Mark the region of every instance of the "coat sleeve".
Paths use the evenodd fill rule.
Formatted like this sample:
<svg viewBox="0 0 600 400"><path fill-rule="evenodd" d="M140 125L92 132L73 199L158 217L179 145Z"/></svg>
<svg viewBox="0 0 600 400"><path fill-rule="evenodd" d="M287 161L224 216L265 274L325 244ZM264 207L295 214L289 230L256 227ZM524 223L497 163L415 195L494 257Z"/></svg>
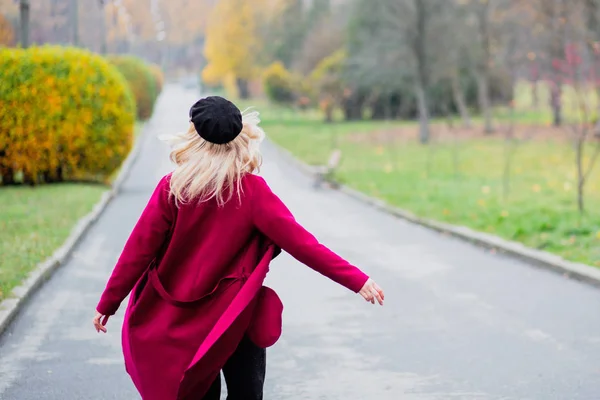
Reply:
<svg viewBox="0 0 600 400"><path fill-rule="evenodd" d="M252 212L254 225L277 245L287 252L299 261L325 276L355 292L359 292L367 280L368 276L320 243L317 239L297 222L292 214L277 195L273 193L263 178L257 177L252 196Z"/></svg>
<svg viewBox="0 0 600 400"><path fill-rule="evenodd" d="M142 214L129 237L98 304L97 311L104 315L111 315L115 314L123 300L127 297L150 263L157 255L166 239L174 218L173 205L169 203L169 182L168 177L164 177L157 186Z"/></svg>

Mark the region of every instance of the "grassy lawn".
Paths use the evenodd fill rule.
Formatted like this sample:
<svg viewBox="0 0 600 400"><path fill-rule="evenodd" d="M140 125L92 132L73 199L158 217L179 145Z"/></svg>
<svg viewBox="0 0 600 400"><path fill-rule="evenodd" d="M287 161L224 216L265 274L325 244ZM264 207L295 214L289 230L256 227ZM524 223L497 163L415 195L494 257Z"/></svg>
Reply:
<svg viewBox="0 0 600 400"><path fill-rule="evenodd" d="M55 250L61 246L68 237L78 220L89 213L105 191L109 190L108 186L88 184L55 184L35 187L0 187L0 301L9 296L13 288L19 285L38 264L52 255ZM142 123L137 123L135 133L137 140L143 127ZM113 181L118 175L120 168L108 180Z"/></svg>
<svg viewBox="0 0 600 400"><path fill-rule="evenodd" d="M63 244L77 221L91 211L108 187L97 185L62 184L36 187L12 187L0 189L0 300L8 296L14 287L18 285L38 263L51 256L55 250Z"/></svg>
<svg viewBox="0 0 600 400"><path fill-rule="evenodd" d="M597 206L600 201L600 164L591 176L587 188L587 215L580 219L576 206L576 171L572 146L561 137L538 138L521 143L513 154L510 187L507 195L503 194L504 142L500 133L494 136L473 135L456 138L437 134L443 129L439 124L433 126L433 143L426 146L418 144L414 138L416 131L414 123L359 122L324 124L317 112L305 114L262 104L259 108L263 122L262 126L271 140L290 150L299 158L310 164L323 164L336 144L344 155L336 177L351 187L427 218L467 226L558 254L568 259L600 267L600 210Z"/></svg>

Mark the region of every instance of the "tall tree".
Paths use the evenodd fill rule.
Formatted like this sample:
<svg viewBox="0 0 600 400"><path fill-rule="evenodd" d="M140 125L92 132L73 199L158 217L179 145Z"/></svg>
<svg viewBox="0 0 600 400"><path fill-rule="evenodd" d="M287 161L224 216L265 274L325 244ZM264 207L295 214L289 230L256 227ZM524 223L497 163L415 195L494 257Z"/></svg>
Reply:
<svg viewBox="0 0 600 400"><path fill-rule="evenodd" d="M477 35L478 49L480 53L475 62L476 77L478 85L478 96L481 110L483 114L485 123L485 132L490 133L493 131L490 92L490 81L492 58L492 38L491 15L492 11L491 0L472 1L473 12L477 25Z"/></svg>
<svg viewBox="0 0 600 400"><path fill-rule="evenodd" d="M568 30L567 21L573 10L573 2L570 0L536 0L529 3L528 11L535 26L534 31L536 32L540 42L539 58L544 62L543 69L550 83L550 104L553 115L553 125L559 126L563 123L562 102L562 91L561 74L556 68L556 61L562 59L564 55L565 47L568 41Z"/></svg>
<svg viewBox="0 0 600 400"><path fill-rule="evenodd" d="M5 46L13 46L15 38L14 29L12 25L7 18L0 14L0 47Z"/></svg>
<svg viewBox="0 0 600 400"><path fill-rule="evenodd" d="M442 18L449 3L436 0L404 0L400 1L386 0L384 9L383 30L383 37L379 39L395 43L404 43L406 48L407 65L414 79L414 90L417 101L419 120L419 136L421 143L429 142L430 108L428 93L431 86L437 59L444 49L437 46L438 38L443 35L442 26Z"/></svg>
<svg viewBox="0 0 600 400"><path fill-rule="evenodd" d="M463 121L463 127L471 127L471 118L466 99L465 97L464 76L470 73L469 68L472 64L473 55L472 44L472 35L468 25L469 10L463 6L459 0L457 6L449 7L444 16L444 24L447 30L453 30L453 35L445 35L439 38L440 43L445 51L439 53L437 69L439 79L449 82L452 95L452 99Z"/></svg>
<svg viewBox="0 0 600 400"><path fill-rule="evenodd" d="M293 65L293 69L305 75L309 74L322 60L345 46L346 32L346 28L349 17L348 13L335 7L334 12L325 11L317 13L316 11L311 12L313 16L308 19L316 18L306 35L305 39Z"/></svg>
<svg viewBox="0 0 600 400"><path fill-rule="evenodd" d="M304 4L304 0L281 0L280 9L278 18L273 19L274 26L271 27L269 34L271 57L284 63L285 66L289 68L294 61L295 57L301 50L307 31L307 21Z"/></svg>
<svg viewBox="0 0 600 400"><path fill-rule="evenodd" d="M210 83L220 83L229 78L235 78L240 96L244 98L249 97L248 81L258 76L259 72L258 59L261 49L261 44L258 34L258 20L261 8L244 0L220 0L212 11L206 32L205 53L208 64L203 71L203 79Z"/></svg>

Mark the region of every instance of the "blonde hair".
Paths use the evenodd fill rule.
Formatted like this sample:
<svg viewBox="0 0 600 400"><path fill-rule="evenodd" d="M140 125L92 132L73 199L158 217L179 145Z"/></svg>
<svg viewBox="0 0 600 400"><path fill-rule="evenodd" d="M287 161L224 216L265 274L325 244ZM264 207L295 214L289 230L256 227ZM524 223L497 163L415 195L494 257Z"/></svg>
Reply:
<svg viewBox="0 0 600 400"><path fill-rule="evenodd" d="M244 174L258 171L262 163L262 158L259 151L259 145L264 137L264 131L257 126L260 122L258 111L244 111L242 115L243 127L242 132L231 142L219 145L211 143L200 137L191 123L187 132L173 136L163 137L173 147L169 158L177 165L170 179L170 194L178 205L193 201L204 202L215 198L219 206L223 206L235 194L241 199L242 192L241 179Z"/></svg>

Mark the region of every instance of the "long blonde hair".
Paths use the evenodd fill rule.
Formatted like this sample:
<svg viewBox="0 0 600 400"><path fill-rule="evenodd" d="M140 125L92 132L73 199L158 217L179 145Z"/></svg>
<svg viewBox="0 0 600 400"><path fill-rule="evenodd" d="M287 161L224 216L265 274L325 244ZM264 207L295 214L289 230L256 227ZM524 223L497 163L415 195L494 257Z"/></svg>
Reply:
<svg viewBox="0 0 600 400"><path fill-rule="evenodd" d="M173 136L163 137L173 147L169 158L177 165L170 179L170 194L178 205L193 201L204 202L215 198L219 206L223 206L235 194L241 199L242 192L241 179L244 174L258 171L262 163L262 158L259 151L259 145L265 135L263 130L258 126L260 120L258 111L244 111L242 115L243 127L242 132L231 142L219 145L211 143L200 137L191 123L187 132Z"/></svg>

